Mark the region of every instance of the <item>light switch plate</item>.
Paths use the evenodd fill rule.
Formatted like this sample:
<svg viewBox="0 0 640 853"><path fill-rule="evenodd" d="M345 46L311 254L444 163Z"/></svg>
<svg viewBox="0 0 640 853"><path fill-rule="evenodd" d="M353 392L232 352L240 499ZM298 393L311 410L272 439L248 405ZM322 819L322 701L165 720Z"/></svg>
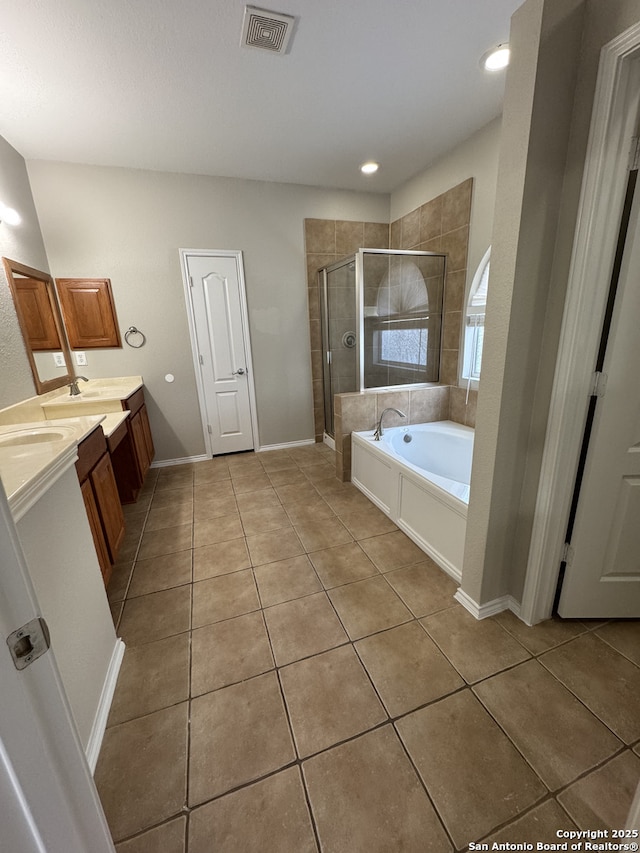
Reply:
<svg viewBox="0 0 640 853"><path fill-rule="evenodd" d="M76 366L87 366L87 359L85 351L75 351L74 356L75 354Z"/></svg>

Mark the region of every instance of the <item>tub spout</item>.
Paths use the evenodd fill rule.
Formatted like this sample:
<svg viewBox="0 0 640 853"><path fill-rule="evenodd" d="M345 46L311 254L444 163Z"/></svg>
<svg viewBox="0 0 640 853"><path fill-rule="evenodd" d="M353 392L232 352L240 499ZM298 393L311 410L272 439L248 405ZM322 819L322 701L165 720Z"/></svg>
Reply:
<svg viewBox="0 0 640 853"><path fill-rule="evenodd" d="M384 409L380 417L373 437L375 441L379 441L383 433L383 419L386 413L390 411L394 412L403 418L407 418L405 414L397 409L392 407L389 407Z"/></svg>

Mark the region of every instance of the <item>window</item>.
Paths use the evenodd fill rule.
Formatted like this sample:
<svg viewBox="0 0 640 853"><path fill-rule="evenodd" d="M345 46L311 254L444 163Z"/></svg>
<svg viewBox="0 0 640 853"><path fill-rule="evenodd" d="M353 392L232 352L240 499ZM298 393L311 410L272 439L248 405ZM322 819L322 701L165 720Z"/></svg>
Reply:
<svg viewBox="0 0 640 853"><path fill-rule="evenodd" d="M468 381L479 380L480 376L484 337L484 329L486 305L490 267L490 256L491 248L489 247L477 269L472 282L466 307L462 377Z"/></svg>

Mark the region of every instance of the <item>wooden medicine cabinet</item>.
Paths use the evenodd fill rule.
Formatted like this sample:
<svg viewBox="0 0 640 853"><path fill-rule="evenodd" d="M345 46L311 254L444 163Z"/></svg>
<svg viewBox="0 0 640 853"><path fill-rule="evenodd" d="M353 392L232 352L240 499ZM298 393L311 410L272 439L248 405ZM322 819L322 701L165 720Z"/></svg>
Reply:
<svg viewBox="0 0 640 853"><path fill-rule="evenodd" d="M66 329L71 349L118 348L122 346L117 320L110 279L78 279L62 278L55 281Z"/></svg>

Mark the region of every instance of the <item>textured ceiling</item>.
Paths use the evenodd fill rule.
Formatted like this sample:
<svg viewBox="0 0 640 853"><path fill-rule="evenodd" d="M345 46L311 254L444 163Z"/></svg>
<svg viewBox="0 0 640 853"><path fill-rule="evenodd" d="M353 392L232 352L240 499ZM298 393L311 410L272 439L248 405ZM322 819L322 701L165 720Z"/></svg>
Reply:
<svg viewBox="0 0 640 853"><path fill-rule="evenodd" d="M508 39L510 16L523 0L279 0L263 4L277 12L297 16L294 35L286 56L240 46L244 3L237 0L18 0L4 4L0 29L0 132L26 159L43 159L390 192L500 113L505 74L488 75L479 69L479 58L488 48ZM377 176L363 177L357 167L365 159L376 159L382 164Z"/></svg>

